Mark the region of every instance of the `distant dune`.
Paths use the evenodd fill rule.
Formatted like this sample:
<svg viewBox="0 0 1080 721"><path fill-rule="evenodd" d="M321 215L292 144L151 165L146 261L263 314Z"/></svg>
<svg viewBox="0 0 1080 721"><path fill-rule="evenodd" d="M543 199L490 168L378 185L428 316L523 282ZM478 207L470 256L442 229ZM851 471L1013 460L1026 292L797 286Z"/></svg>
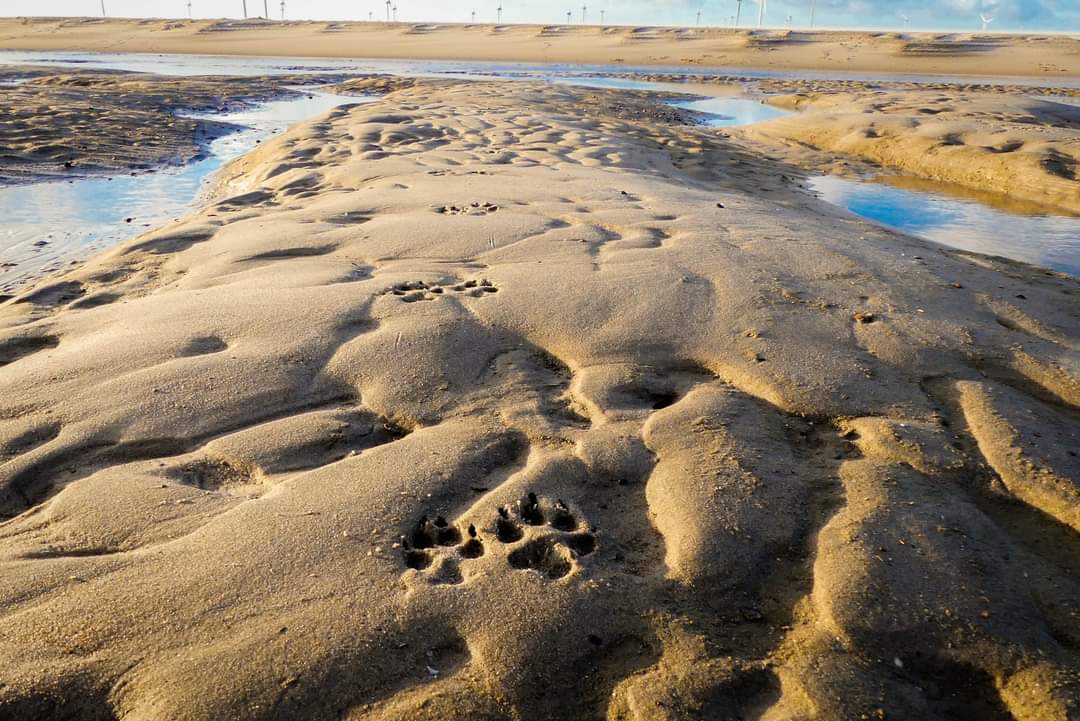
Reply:
<svg viewBox="0 0 1080 721"><path fill-rule="evenodd" d="M915 33L855 31L762 30L698 27L474 24L343 22L272 22L261 20L110 20L83 18L15 18L0 20L0 48L12 50L65 50L299 56L550 62L717 67L745 67L952 74L1069 77L1080 77L1080 39L1064 35L1046 34Z"/></svg>

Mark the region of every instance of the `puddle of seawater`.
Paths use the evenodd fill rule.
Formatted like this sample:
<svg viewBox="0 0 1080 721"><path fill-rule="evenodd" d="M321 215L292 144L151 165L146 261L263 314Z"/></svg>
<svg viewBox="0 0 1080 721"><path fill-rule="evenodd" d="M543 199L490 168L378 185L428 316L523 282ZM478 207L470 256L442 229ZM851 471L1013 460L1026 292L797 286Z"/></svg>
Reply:
<svg viewBox="0 0 1080 721"><path fill-rule="evenodd" d="M0 267L0 292L9 293L30 279L60 269L91 254L189 213L221 166L254 148L258 143L294 123L308 119L341 105L375 100L370 97L353 97L308 91L299 97L266 102L252 109L207 117L244 126L240 131L213 140L205 159L147 174L89 178L0 188L0 215L5 218L0 230L0 264L16 263L9 267Z"/></svg>
<svg viewBox="0 0 1080 721"><path fill-rule="evenodd" d="M706 124L713 127L730 127L771 120L791 113L788 111L765 104L758 99L737 92L694 100L669 100L670 105L707 114ZM607 89L630 90L640 90L652 92L696 94L715 90L696 85L633 80L616 78L566 77L553 75L543 79L560 84Z"/></svg>
<svg viewBox="0 0 1080 721"><path fill-rule="evenodd" d="M656 92L689 92L682 84L634 80L630 79L609 77L594 77L567 75L551 73L537 77L531 75L521 76L514 76L518 79L534 80L539 79L561 84L601 89L630 90L640 90Z"/></svg>
<svg viewBox="0 0 1080 721"><path fill-rule="evenodd" d="M678 101L671 103L675 106L708 114L711 118L706 121L708 125L716 127L730 127L772 120L790 114L788 111L769 105L750 97L726 96L690 101Z"/></svg>
<svg viewBox="0 0 1080 721"><path fill-rule="evenodd" d="M908 187L898 187L895 180L891 183L854 180L832 176L810 178L809 186L828 202L882 225L952 247L984 254L1001 256L1080 276L1080 218L1046 213L1038 214L1030 204L1007 203L1001 208L992 207L984 202L960 197L955 187L924 181L899 181Z"/></svg>

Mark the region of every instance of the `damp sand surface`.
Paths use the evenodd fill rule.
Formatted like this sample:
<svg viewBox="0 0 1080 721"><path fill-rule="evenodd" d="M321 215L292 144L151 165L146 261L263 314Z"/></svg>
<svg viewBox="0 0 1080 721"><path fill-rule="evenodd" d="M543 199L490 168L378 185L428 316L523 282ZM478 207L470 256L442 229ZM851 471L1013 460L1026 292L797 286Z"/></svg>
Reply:
<svg viewBox="0 0 1080 721"><path fill-rule="evenodd" d="M1078 280L1019 263L946 248L837 212L802 188L799 166L726 130L686 124L649 96L547 83L440 79L402 85L375 102L335 109L278 135L228 165L210 197L186 215L20 291L0 308L0 716L13 719L169 718L184 721L515 719L665 721L716 718L1072 719L1080 697L1078 423L1080 392Z"/></svg>

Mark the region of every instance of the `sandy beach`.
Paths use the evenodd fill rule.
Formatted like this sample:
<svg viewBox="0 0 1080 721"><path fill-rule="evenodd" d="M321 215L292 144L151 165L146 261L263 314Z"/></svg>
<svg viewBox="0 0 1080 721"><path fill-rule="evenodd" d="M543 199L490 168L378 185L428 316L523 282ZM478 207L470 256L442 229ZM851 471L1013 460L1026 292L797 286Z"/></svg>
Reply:
<svg viewBox="0 0 1080 721"><path fill-rule="evenodd" d="M366 76L345 82L348 92L379 91L379 101L339 108L290 130L229 165L200 209L0 301L0 718L120 721L453 720L761 721L875 719L943 721L1074 721L1080 708L1080 279L1017 262L949 249L863 221L822 202L804 188L805 169L831 153L888 166L886 156L825 138L822 128L912 143L898 128L939 103L927 90L868 99L860 89L796 89L777 102L809 106L805 125L786 119L722 134L648 95L543 83ZM1075 115L1047 115L1042 100L998 93L1005 133L983 137L987 97L959 92L939 122L972 125L934 171L982 157L972 146L1017 140L1023 197L1074 206L1077 180L1048 171L1040 157L1075 152ZM249 36L277 55L276 25L215 34L204 22L139 25L116 50L179 51L169 38L199 35L202 52L250 52ZM44 21L0 23L3 45L56 42ZM69 46L90 49L102 24L65 25ZM434 29L407 50L419 57L443 29ZM338 37L322 23L296 30Z"/></svg>
<svg viewBox="0 0 1080 721"><path fill-rule="evenodd" d="M53 50L140 53L186 53L312 57L465 60L751 68L771 70L821 70L958 75L1028 76L1054 79L1080 77L1080 39L1077 35L835 31L698 27L558 24L544 25L475 23L461 24L358 22L270 22L258 20L134 20L74 18L0 18L0 48L11 50Z"/></svg>

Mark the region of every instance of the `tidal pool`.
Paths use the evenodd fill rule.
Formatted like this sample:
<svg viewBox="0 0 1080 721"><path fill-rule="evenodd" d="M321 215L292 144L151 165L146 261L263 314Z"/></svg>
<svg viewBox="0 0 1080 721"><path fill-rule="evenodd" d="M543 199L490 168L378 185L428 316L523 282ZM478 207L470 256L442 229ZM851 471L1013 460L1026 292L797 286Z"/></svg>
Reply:
<svg viewBox="0 0 1080 721"><path fill-rule="evenodd" d="M1029 203L1017 202L1006 197L974 192L946 184L887 176L875 181L865 181L829 176L823 176L810 179L809 186L824 200L877 223L951 247L1018 260L1080 277L1080 218L1057 214Z"/></svg>

